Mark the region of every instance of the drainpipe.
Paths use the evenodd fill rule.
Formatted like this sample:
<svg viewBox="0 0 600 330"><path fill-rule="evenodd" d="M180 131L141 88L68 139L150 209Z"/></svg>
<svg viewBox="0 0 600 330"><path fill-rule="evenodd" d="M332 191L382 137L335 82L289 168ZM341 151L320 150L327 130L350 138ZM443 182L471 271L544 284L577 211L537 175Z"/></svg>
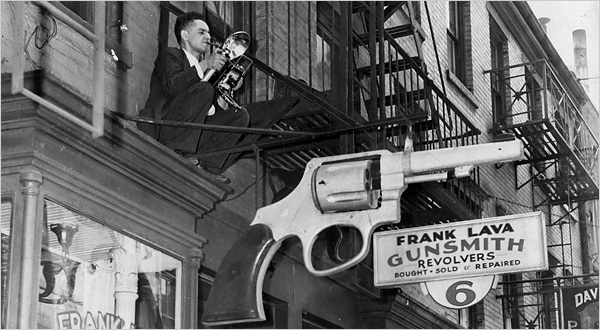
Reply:
<svg viewBox="0 0 600 330"><path fill-rule="evenodd" d="M587 93L589 90L589 86L587 81L588 75L587 56L586 35L586 31L583 29L579 29L572 32L573 39L574 55L575 72L578 80L582 85Z"/></svg>

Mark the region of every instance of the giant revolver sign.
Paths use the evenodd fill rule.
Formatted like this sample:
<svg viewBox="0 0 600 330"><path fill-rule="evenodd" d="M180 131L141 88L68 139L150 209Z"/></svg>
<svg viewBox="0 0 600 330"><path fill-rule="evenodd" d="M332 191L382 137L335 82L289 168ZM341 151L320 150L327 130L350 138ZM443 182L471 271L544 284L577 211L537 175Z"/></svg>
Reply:
<svg viewBox="0 0 600 330"><path fill-rule="evenodd" d="M546 236L543 213L539 212L457 222L448 224L428 226L375 233L373 238L374 248L374 263L375 287L390 287L408 283L413 283L452 278L459 278L547 269Z"/></svg>

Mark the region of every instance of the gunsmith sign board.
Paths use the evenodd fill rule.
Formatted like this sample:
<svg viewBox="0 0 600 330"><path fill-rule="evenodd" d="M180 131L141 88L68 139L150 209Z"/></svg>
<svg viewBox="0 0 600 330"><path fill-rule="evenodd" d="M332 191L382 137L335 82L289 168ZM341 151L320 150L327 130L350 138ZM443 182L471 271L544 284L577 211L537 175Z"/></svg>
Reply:
<svg viewBox="0 0 600 330"><path fill-rule="evenodd" d="M473 220L375 233L373 237L374 251L374 279L376 287L386 287L433 280L519 272L548 269L545 223L543 213L539 212Z"/></svg>

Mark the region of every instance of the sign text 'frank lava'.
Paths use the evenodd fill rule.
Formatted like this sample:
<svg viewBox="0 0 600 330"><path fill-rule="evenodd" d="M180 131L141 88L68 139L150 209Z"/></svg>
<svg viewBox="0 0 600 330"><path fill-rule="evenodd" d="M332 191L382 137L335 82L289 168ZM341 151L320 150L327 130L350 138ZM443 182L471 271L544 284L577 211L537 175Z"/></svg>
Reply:
<svg viewBox="0 0 600 330"><path fill-rule="evenodd" d="M375 285L382 287L442 279L520 272L547 268L546 237L543 213L533 212L524 214L465 221L441 225L426 226L400 230L380 232L374 234L375 278Z"/></svg>

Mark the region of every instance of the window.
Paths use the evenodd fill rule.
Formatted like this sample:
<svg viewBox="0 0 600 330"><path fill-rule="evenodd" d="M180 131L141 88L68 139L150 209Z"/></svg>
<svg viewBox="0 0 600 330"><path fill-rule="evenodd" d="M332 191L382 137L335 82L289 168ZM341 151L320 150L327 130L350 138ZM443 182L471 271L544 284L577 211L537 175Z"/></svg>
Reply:
<svg viewBox="0 0 600 330"><path fill-rule="evenodd" d="M490 38L491 60L491 85L492 105L494 125L494 128L506 126L509 122L507 102L508 95L506 86L507 82L506 75L507 72L503 69L508 67L508 60L507 39L503 34L500 28L490 15Z"/></svg>
<svg viewBox="0 0 600 330"><path fill-rule="evenodd" d="M469 320L468 329L480 329L485 328L485 325L484 301L481 301L476 304L468 308L468 314Z"/></svg>
<svg viewBox="0 0 600 330"><path fill-rule="evenodd" d="M469 89L470 85L468 74L468 67L470 64L470 60L468 52L468 28L467 30L469 2L460 1L451 1L447 3L447 31L448 59L449 71L461 82Z"/></svg>
<svg viewBox="0 0 600 330"><path fill-rule="evenodd" d="M105 35L106 37L105 46L108 53L115 57L128 68L132 68L132 57L131 53L121 46L123 31L127 29L123 21L124 2L120 1L106 1ZM94 11L95 1L62 1L57 7L61 9L74 18L81 20L83 25L88 27L89 30L93 30L95 23Z"/></svg>
<svg viewBox="0 0 600 330"><path fill-rule="evenodd" d="M332 81L335 75L334 72L337 68L334 60L339 54L339 40L336 40L340 34L339 27L341 18L339 13L340 11L339 4L322 1L317 1L317 29L316 44L313 50L313 58L317 58L312 67L313 76L312 87L319 91L328 91L332 89Z"/></svg>
<svg viewBox="0 0 600 330"><path fill-rule="evenodd" d="M510 283L512 282L516 282L522 279L521 274L509 274L507 275L503 275L502 282L506 282L503 285L503 294L508 297L503 299L503 305L504 327L506 329L516 329L520 328L520 319L521 321L519 310L522 304L523 296L519 294L522 292L522 285L518 283Z"/></svg>
<svg viewBox="0 0 600 330"><path fill-rule="evenodd" d="M1 204L1 220L0 224L1 240L1 303L2 319L1 326L3 329L7 329L6 322L7 290L8 277L10 270L10 255L11 233L13 212L12 211L13 205L12 200L3 198Z"/></svg>
<svg viewBox="0 0 600 330"><path fill-rule="evenodd" d="M179 328L181 311L181 261L174 258L51 201L45 200L43 210L43 226L41 255L37 323L37 328L149 328Z"/></svg>
<svg viewBox="0 0 600 330"><path fill-rule="evenodd" d="M122 38L123 12L123 2L119 1L106 1L106 19L105 32L106 36L115 42L121 43ZM95 24L94 13L94 9L95 3L92 1L63 1L62 4L67 8L80 17L86 22L93 26Z"/></svg>
<svg viewBox="0 0 600 330"><path fill-rule="evenodd" d="M542 93L542 89L535 76L529 68L525 67L526 90L527 96L527 104L528 110L529 120L538 120L544 118L543 107Z"/></svg>

